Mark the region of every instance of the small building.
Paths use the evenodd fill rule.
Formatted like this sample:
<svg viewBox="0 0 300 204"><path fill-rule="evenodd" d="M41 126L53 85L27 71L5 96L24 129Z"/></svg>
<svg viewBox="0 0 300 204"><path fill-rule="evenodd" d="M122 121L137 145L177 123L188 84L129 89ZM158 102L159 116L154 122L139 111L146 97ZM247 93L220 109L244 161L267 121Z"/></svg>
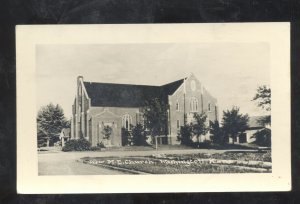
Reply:
<svg viewBox="0 0 300 204"><path fill-rule="evenodd" d="M65 141L66 143L69 139L70 141L71 135L71 129L69 128L63 128L59 136L60 142L61 142L61 146L64 147L65 145Z"/></svg>
<svg viewBox="0 0 300 204"><path fill-rule="evenodd" d="M251 143L255 142L256 138L254 137L255 133L264 129L268 126L265 125L261 123L262 119L266 116L251 116L253 117L249 117L248 126L244 133L240 134L236 139L235 143ZM229 138L229 143L232 143L232 138Z"/></svg>
<svg viewBox="0 0 300 204"><path fill-rule="evenodd" d="M94 146L104 141L103 128L109 126L111 129L110 144L113 146L122 146L121 131L124 128L131 132L131 125L135 125L144 121L142 110L146 101L156 98L158 98L163 102L168 105L168 121L166 125L168 132L164 141L168 144L177 144L181 143L177 139L177 135L180 128L185 122L190 123L193 119L193 113L206 113L208 122L218 120L218 112L217 99L213 97L195 76L192 73L190 76L161 86L105 83L83 81L85 80L80 75L77 79L76 95L72 107L71 130L71 139L78 139L82 137L89 141ZM203 137L209 138L209 134Z"/></svg>

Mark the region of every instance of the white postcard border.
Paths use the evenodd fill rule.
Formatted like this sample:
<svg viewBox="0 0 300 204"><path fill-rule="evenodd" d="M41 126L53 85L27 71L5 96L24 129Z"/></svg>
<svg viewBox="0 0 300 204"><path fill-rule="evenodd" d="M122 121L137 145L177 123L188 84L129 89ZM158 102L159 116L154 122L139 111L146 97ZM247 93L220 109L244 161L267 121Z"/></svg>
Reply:
<svg viewBox="0 0 300 204"><path fill-rule="evenodd" d="M17 193L129 193L152 192L219 192L242 191L287 191L291 189L291 172L290 89L290 23L225 23L221 24L146 24L100 25L24 25L16 26L17 98ZM272 106L272 173L218 174L168 175L122 175L72 176L38 176L38 162L36 144L36 87L35 48L37 44L109 44L132 43L223 43L226 42L244 43L265 42L270 43Z"/></svg>

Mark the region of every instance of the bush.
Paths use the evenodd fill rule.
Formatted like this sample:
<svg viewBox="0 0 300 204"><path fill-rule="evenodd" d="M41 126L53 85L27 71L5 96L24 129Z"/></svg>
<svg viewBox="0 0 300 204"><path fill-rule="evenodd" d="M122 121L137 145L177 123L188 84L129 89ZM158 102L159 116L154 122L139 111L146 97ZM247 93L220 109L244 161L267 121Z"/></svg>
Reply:
<svg viewBox="0 0 300 204"><path fill-rule="evenodd" d="M100 151L101 149L101 147L99 146L92 146L94 147L90 147L90 151Z"/></svg>
<svg viewBox="0 0 300 204"><path fill-rule="evenodd" d="M105 148L105 146L102 141L99 143L97 143L97 147L101 149L101 148Z"/></svg>
<svg viewBox="0 0 300 204"><path fill-rule="evenodd" d="M196 142L193 144L195 148L205 149L209 149L213 147L212 144L213 143L209 140L206 140L202 142Z"/></svg>
<svg viewBox="0 0 300 204"><path fill-rule="evenodd" d="M82 138L78 140L71 140L67 141L65 145L62 149L62 151L85 151L90 150L91 146L90 142Z"/></svg>

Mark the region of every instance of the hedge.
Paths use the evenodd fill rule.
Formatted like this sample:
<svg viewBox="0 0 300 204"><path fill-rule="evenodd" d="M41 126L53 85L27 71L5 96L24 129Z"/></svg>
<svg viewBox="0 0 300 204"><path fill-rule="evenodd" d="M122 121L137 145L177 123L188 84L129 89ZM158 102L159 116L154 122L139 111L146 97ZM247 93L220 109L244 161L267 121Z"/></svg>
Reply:
<svg viewBox="0 0 300 204"><path fill-rule="evenodd" d="M91 145L90 142L82 138L81 139L75 140L70 140L66 142L64 148L63 146L62 151L86 151L91 149Z"/></svg>

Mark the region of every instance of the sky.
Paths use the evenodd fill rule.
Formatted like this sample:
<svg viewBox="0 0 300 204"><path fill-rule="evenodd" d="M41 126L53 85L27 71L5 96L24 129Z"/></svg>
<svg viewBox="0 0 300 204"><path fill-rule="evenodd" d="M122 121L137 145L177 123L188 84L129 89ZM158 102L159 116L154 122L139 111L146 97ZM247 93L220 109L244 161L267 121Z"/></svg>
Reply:
<svg viewBox="0 0 300 204"><path fill-rule="evenodd" d="M252 116L263 115L267 114L251 100L255 94L259 85L270 85L270 48L268 43L260 42L257 43L201 43L189 44L185 43L135 44L103 44L57 45L53 44L49 45L44 44L36 45L37 109L50 103L61 105L67 118L71 118L71 108L75 97L76 89L76 77L82 75L85 81L129 84L162 85L186 77L193 73L210 93L218 100L219 111L230 109L234 106L240 107L241 113Z"/></svg>

